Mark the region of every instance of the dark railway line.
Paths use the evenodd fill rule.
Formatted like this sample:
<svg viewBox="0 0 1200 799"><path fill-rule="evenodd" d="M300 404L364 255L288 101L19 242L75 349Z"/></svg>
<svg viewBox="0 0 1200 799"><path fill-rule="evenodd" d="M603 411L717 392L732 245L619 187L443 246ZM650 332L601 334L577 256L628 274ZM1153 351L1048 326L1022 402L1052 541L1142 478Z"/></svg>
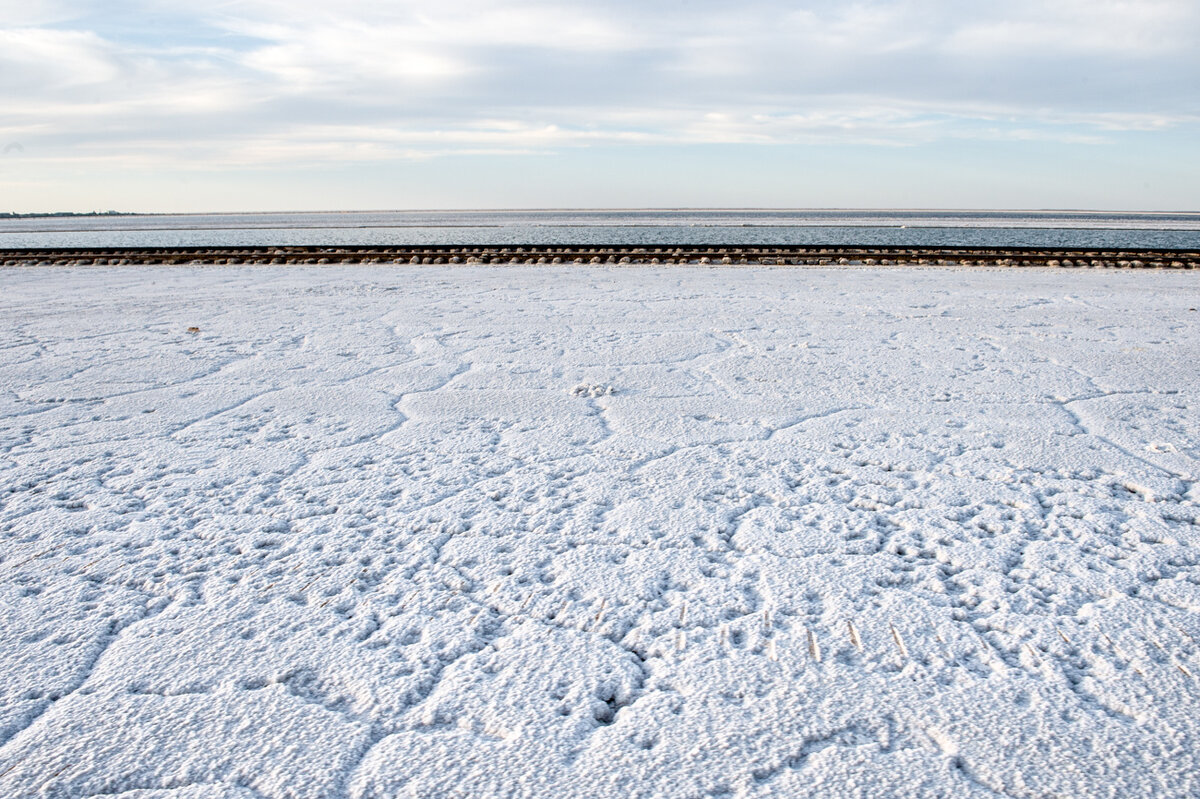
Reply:
<svg viewBox="0 0 1200 799"><path fill-rule="evenodd" d="M944 247L814 246L810 245L758 246L653 246L512 245L506 246L407 245L403 246L272 246L0 249L0 265L7 266L282 264L572 264L751 264L812 266L835 265L932 265L1020 267L1200 269L1200 251L1135 249Z"/></svg>

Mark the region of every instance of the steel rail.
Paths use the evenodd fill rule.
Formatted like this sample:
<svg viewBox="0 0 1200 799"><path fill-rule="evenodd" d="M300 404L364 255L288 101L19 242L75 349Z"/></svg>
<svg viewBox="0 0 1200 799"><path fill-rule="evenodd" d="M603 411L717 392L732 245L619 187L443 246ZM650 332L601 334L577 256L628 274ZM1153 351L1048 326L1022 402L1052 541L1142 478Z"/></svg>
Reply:
<svg viewBox="0 0 1200 799"><path fill-rule="evenodd" d="M282 246L0 248L0 266L20 266L277 264L574 264L698 264L824 265L932 265L1032 267L1200 269L1200 251L1135 248L958 247L772 245L528 245L493 246L461 245Z"/></svg>

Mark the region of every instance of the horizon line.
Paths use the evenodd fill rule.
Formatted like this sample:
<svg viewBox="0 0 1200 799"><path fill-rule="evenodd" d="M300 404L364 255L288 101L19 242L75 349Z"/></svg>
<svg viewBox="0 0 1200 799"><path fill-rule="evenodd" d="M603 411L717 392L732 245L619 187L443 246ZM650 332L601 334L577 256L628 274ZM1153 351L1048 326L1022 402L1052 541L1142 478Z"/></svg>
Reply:
<svg viewBox="0 0 1200 799"><path fill-rule="evenodd" d="M652 213L672 212L739 213L769 212L826 213L883 213L906 214L949 213L1072 215L1099 214L1114 216L1159 215L1200 217L1200 211L1127 209L1119 210L1095 208L934 208L749 206L745 207L653 206L649 207L525 207L463 208L287 209L271 210L142 211L126 210L0 212L0 218L74 216L182 216L304 214L437 213Z"/></svg>

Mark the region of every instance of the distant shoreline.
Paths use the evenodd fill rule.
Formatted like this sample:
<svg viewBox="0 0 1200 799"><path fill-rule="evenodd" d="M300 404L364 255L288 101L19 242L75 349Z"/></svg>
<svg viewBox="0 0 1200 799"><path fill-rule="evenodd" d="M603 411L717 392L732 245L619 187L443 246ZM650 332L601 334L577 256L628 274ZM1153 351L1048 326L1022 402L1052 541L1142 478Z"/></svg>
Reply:
<svg viewBox="0 0 1200 799"><path fill-rule="evenodd" d="M118 211L94 211L90 212L40 212L28 213L0 212L0 219L23 219L56 218L103 217L128 217L147 216L148 214Z"/></svg>

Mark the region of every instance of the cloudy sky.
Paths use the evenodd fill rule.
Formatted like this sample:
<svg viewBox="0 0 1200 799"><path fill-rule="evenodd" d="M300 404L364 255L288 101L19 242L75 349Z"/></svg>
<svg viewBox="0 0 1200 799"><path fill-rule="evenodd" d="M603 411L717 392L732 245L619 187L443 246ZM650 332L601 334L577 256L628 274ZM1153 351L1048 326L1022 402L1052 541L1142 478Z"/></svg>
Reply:
<svg viewBox="0 0 1200 799"><path fill-rule="evenodd" d="M662 0L394 0L246 0L200 4L178 0L0 0L0 211L117 209L147 211L552 207L835 207L1200 209L1200 3L1195 0L877 0L873 2Z"/></svg>

